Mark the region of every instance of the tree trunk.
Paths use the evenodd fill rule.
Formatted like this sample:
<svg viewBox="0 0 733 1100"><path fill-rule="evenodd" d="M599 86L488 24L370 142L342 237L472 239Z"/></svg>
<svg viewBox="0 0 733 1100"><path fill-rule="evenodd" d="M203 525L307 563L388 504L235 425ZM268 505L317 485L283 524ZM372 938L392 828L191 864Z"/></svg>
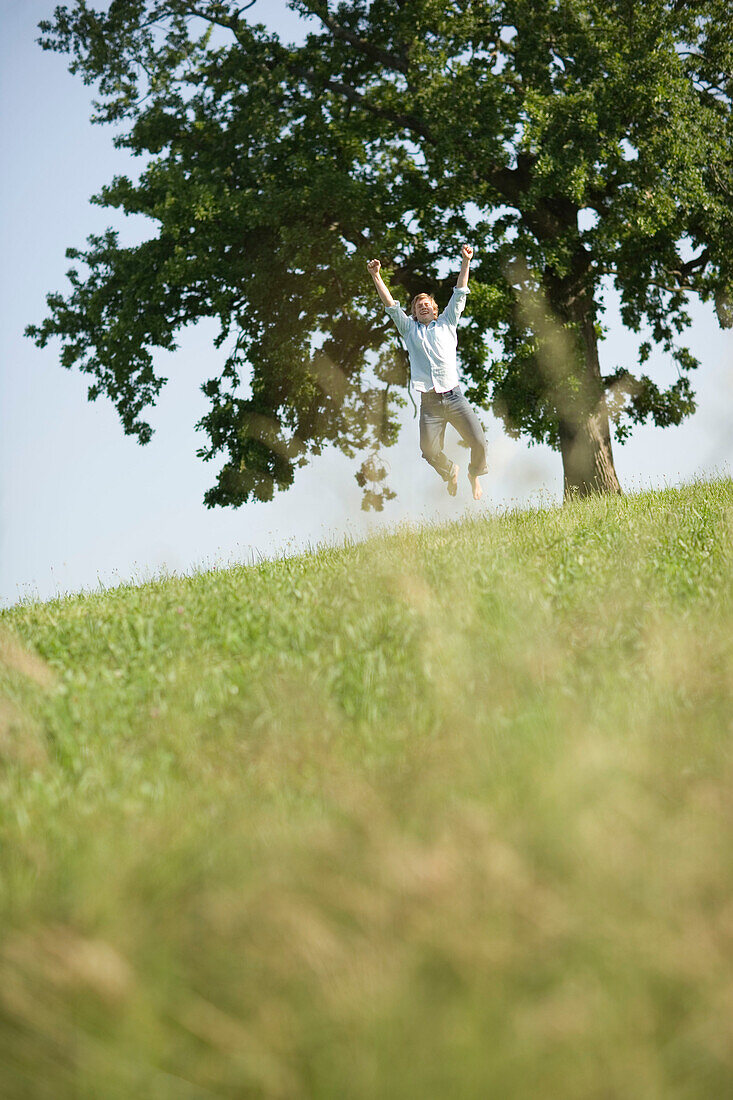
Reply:
<svg viewBox="0 0 733 1100"><path fill-rule="evenodd" d="M622 493L614 467L608 419L604 398L594 411L586 414L580 422L560 419L560 440L563 465L564 495L566 499L572 496L586 496L592 493Z"/></svg>
<svg viewBox="0 0 733 1100"><path fill-rule="evenodd" d="M594 304L590 295L580 294L573 301L568 311L580 334L584 377L578 391L568 406L559 410L559 431L563 470L564 497L585 496L595 493L622 493L614 465L609 420L599 363Z"/></svg>

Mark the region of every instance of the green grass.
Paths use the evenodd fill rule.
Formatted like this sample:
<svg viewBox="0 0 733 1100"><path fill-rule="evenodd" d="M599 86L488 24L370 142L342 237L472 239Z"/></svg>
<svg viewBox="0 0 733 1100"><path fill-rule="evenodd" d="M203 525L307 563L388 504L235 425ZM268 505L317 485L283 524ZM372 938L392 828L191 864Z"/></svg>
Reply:
<svg viewBox="0 0 733 1100"><path fill-rule="evenodd" d="M1 840L0 1095L7 1100L318 1098L705 1100L733 1094L733 730L732 481L724 481L416 529L300 557L13 608L0 614L0 836Z"/></svg>

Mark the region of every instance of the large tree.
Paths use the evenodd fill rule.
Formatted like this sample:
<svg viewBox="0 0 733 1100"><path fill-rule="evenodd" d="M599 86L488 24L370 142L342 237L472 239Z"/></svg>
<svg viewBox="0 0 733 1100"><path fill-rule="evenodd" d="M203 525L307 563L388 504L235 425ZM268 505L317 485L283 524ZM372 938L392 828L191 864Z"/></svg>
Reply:
<svg viewBox="0 0 733 1100"><path fill-rule="evenodd" d="M67 253L87 266L83 277L73 267L69 295L49 294L50 316L27 332L42 346L55 335L63 341L61 361L92 376L89 398L105 394L116 404L125 431L146 442L152 430L142 417L166 380L156 375L151 349L173 349L180 328L203 317L218 317L226 365L202 385L212 404L199 426L209 438L200 455L225 461L205 503L237 505L292 484L295 469L329 442L365 460L357 476L375 507L389 494L377 451L397 438L406 362L366 277L365 260L381 256L393 289L408 294L431 287L446 298L453 278L445 264L469 238L478 251L459 352L470 399L500 415L508 431L561 451L566 492L618 491L609 426L622 441L635 423L677 424L695 408L689 372L699 364L677 340L689 324L688 295L714 301L721 324L730 324L729 290L733 284L732 5L717 0L289 0L309 29L304 45L286 45L256 22L258 0L114 0L102 11L79 0L40 25L42 47L71 54L71 70L98 87L94 121L117 124L116 144L148 158L138 182L118 176L92 201L153 218L158 234L137 247L121 247L112 230ZM666 350L676 376L661 389L634 364L599 365L603 295L611 285L619 292L623 322L640 336L641 366L656 342Z"/></svg>

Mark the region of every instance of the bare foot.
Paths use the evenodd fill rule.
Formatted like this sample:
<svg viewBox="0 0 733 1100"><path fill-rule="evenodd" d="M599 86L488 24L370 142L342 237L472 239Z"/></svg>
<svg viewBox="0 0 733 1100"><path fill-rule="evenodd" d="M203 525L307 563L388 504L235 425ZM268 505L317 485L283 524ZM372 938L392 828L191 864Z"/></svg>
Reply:
<svg viewBox="0 0 733 1100"><path fill-rule="evenodd" d="M458 477L459 469L458 465L454 464L451 476L447 482L447 490L450 496L456 496L458 485Z"/></svg>
<svg viewBox="0 0 733 1100"><path fill-rule="evenodd" d="M480 500L482 496L482 489L480 485L478 476L472 476L469 472L468 476L471 486L474 500Z"/></svg>

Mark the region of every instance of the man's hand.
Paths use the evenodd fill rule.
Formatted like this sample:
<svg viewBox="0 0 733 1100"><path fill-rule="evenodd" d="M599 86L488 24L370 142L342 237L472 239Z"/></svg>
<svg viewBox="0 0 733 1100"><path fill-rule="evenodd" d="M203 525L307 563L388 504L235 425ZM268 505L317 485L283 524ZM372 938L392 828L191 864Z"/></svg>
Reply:
<svg viewBox="0 0 733 1100"><path fill-rule="evenodd" d="M473 258L474 250L472 246L468 244L464 244L461 250L461 254L462 260L469 261Z"/></svg>
<svg viewBox="0 0 733 1100"><path fill-rule="evenodd" d="M374 259L366 264L370 275L374 276L379 274L381 267L381 263L379 259Z"/></svg>

